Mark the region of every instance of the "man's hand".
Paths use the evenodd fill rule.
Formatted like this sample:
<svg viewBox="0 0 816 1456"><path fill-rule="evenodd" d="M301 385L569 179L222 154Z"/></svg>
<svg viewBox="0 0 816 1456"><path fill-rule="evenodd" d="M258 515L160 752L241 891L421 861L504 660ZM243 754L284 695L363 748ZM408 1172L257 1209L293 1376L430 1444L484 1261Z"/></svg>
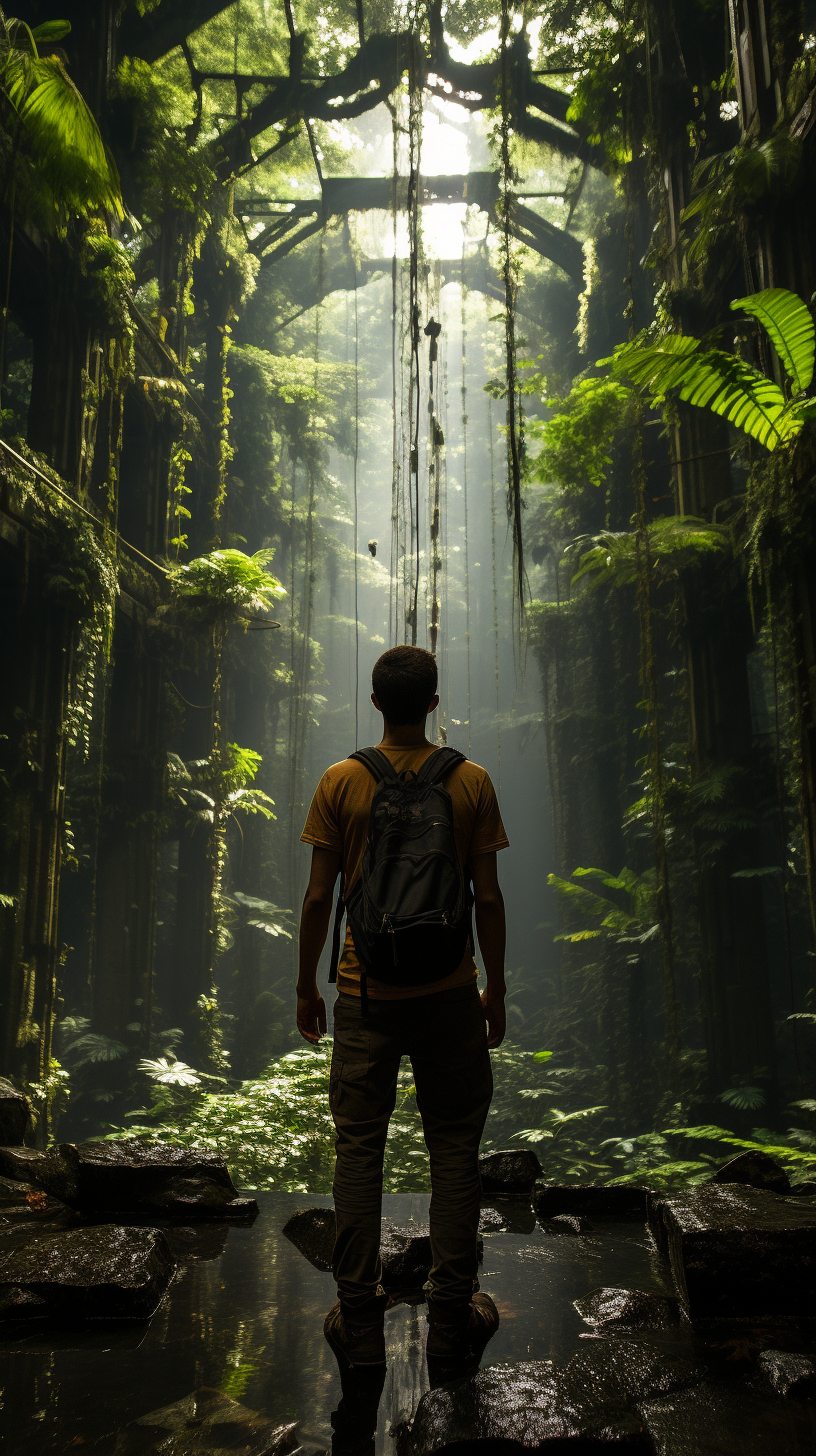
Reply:
<svg viewBox="0 0 816 1456"><path fill-rule="evenodd" d="M487 1024L488 1034L488 1047L492 1049L497 1048L503 1041L506 1029L505 991L497 992L488 988L480 995Z"/></svg>
<svg viewBox="0 0 816 1456"><path fill-rule="evenodd" d="M304 995L298 990L297 999L297 1026L302 1036L312 1045L317 1045L327 1029L326 1010L324 1000L315 986Z"/></svg>

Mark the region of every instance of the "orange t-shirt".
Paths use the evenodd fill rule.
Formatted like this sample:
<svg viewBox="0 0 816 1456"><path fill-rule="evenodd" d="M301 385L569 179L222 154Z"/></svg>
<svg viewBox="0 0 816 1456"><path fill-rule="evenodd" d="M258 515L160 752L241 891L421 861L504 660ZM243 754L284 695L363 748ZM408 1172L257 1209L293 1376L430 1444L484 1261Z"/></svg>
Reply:
<svg viewBox="0 0 816 1456"><path fill-rule="evenodd" d="M370 809L376 787L375 780L363 763L348 759L327 769L317 787L301 838L304 842L340 853L347 892L360 876L367 839ZM464 871L472 857L505 848L510 844L502 823L495 791L487 771L467 760L455 766L444 782L452 799L455 846ZM424 995L451 989L475 980L478 974L470 945L458 969L443 980L420 986L399 988L368 978L368 993L372 998L395 999ZM347 923L345 942L338 969L338 990L354 995L360 995L360 967L350 929ZM428 743L418 748L381 748L397 772L417 771L436 748Z"/></svg>

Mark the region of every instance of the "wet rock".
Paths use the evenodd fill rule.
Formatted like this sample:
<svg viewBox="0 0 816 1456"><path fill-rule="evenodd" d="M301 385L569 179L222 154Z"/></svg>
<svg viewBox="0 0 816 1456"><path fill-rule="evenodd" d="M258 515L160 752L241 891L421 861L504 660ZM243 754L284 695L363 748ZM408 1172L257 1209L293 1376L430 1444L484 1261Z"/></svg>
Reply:
<svg viewBox="0 0 816 1456"><path fill-rule="evenodd" d="M597 1330L605 1332L620 1327L636 1329L665 1328L677 1325L681 1317L680 1299L651 1292L621 1288L598 1288L573 1303L584 1322Z"/></svg>
<svg viewBox="0 0 816 1456"><path fill-rule="evenodd" d="M811 1316L816 1302L816 1204L736 1184L708 1184L660 1199L652 1214L660 1222L678 1291L692 1317Z"/></svg>
<svg viewBox="0 0 816 1456"><path fill-rule="evenodd" d="M531 1203L527 1198L511 1197L504 1197L494 1194L482 1209L482 1217L495 1214L501 1219L504 1231L519 1234L527 1234L533 1232L536 1226L536 1217ZM485 1231L480 1220L480 1231Z"/></svg>
<svg viewBox="0 0 816 1456"><path fill-rule="evenodd" d="M707 1383L695 1388L672 1393L644 1403L641 1412L645 1428L651 1443L649 1449L657 1456L783 1456L811 1456L816 1446L816 1410L802 1403L765 1399L744 1389Z"/></svg>
<svg viewBox="0 0 816 1456"><path fill-rule="evenodd" d="M789 1193L791 1188L788 1176L778 1163L771 1157L763 1152L749 1151L734 1158L715 1172L711 1181L717 1183L732 1183L741 1184L782 1194Z"/></svg>
<svg viewBox="0 0 816 1456"><path fill-rule="evenodd" d="M0 1228L23 1224L60 1223L67 1227L77 1221L77 1215L57 1200L52 1198L42 1190L9 1179L0 1179Z"/></svg>
<svg viewBox="0 0 816 1456"><path fill-rule="evenodd" d="M0 1077L0 1144L11 1146L22 1145L30 1124L30 1109L26 1098L6 1079Z"/></svg>
<svg viewBox="0 0 816 1456"><path fill-rule="evenodd" d="M764 1350L757 1359L757 1368L760 1379L779 1395L792 1398L813 1400L816 1396L816 1368L811 1360L802 1355L775 1350Z"/></svg>
<svg viewBox="0 0 816 1456"><path fill-rule="evenodd" d="M595 1184L569 1185L538 1184L535 1193L535 1208L539 1217L549 1219L562 1214L581 1216L612 1218L622 1220L637 1218L645 1220L647 1209L647 1192L646 1188L627 1185L613 1186Z"/></svg>
<svg viewBox="0 0 816 1456"><path fill-rule="evenodd" d="M428 1278L432 1262L429 1229L427 1225L411 1224L400 1228L384 1221L381 1233L382 1284L389 1293L419 1290ZM334 1210L323 1208L298 1210L285 1224L283 1232L315 1267L327 1272L331 1270L335 1233ZM483 1245L480 1237L478 1243L479 1261L483 1255Z"/></svg>
<svg viewBox="0 0 816 1456"><path fill-rule="evenodd" d="M544 1225L544 1230L554 1235L558 1234L572 1236L577 1236L594 1233L594 1227L589 1219L581 1215L559 1214L547 1220Z"/></svg>
<svg viewBox="0 0 816 1456"><path fill-rule="evenodd" d="M96 1318L148 1318L154 1313L176 1270L167 1242L161 1230L104 1226L76 1229L19 1229L0 1233L0 1320L27 1318L69 1318L71 1322Z"/></svg>
<svg viewBox="0 0 816 1456"><path fill-rule="evenodd" d="M190 1263L211 1261L221 1256L225 1251L229 1234L229 1225L217 1222L208 1222L190 1226L186 1226L175 1223L167 1225L164 1230L174 1260L181 1265Z"/></svg>
<svg viewBox="0 0 816 1456"><path fill-rule="evenodd" d="M324 1272L331 1272L333 1251L335 1239L335 1217L332 1208L314 1207L296 1211L283 1227L283 1233L309 1261L314 1267Z"/></svg>
<svg viewBox="0 0 816 1456"><path fill-rule="evenodd" d="M257 1216L256 1200L239 1196L223 1159L208 1151L124 1139L110 1142L66 1143L42 1153L26 1149L0 1148L0 1174L29 1182L72 1207L93 1212L137 1213L163 1217L182 1217L186 1219L225 1219L247 1221Z"/></svg>
<svg viewBox="0 0 816 1456"><path fill-rule="evenodd" d="M48 1168L48 1155L39 1151L23 1147L0 1145L0 1174L4 1179L21 1182L26 1184L37 1183L39 1175Z"/></svg>
<svg viewBox="0 0 816 1456"><path fill-rule="evenodd" d="M479 1222L479 1232L483 1234L507 1231L508 1225L506 1217L500 1210L493 1208L483 1208L480 1213Z"/></svg>
<svg viewBox="0 0 816 1456"><path fill-rule="evenodd" d="M640 1401L701 1381L704 1371L694 1360L665 1355L634 1339L594 1341L563 1367L548 1361L495 1365L479 1371L475 1376L430 1391L420 1401L412 1427L399 1443L399 1456L433 1456L437 1453L465 1453L478 1449L478 1443L503 1453L573 1449L577 1452L607 1450L650 1452L636 1407Z"/></svg>
<svg viewBox="0 0 816 1456"><path fill-rule="evenodd" d="M483 1193L521 1196L530 1194L537 1179L541 1177L542 1171L537 1155L531 1149L488 1152L479 1156L479 1169Z"/></svg>
<svg viewBox="0 0 816 1456"><path fill-rule="evenodd" d="M390 1292L419 1290L428 1278L433 1261L428 1226L410 1225L401 1228L384 1223L381 1236L382 1282L385 1289Z"/></svg>
<svg viewBox="0 0 816 1456"><path fill-rule="evenodd" d="M219 1456L223 1453L232 1453L236 1456L283 1456L298 1449L297 1424L277 1425L216 1389L203 1388L181 1400L133 1421L118 1434L112 1456L200 1456Z"/></svg>

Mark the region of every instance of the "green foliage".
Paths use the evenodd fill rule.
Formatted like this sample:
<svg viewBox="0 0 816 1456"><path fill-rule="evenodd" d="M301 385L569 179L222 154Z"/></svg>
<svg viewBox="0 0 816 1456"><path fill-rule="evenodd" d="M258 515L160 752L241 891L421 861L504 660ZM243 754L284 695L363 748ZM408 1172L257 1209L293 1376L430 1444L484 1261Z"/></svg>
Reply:
<svg viewBox="0 0 816 1456"><path fill-rule="evenodd" d="M154 1082L163 1086L191 1087L200 1085L202 1079L196 1071L184 1062L165 1058L139 1060L138 1069L148 1075Z"/></svg>
<svg viewBox="0 0 816 1456"><path fill-rule="evenodd" d="M731 307L757 318L768 330L796 394L789 400L777 383L741 359L718 349L704 349L699 339L679 334L666 335L653 345L640 340L618 346L609 361L614 374L647 393L654 405L661 405L670 391L677 391L678 399L721 416L772 451L793 440L813 413L816 403L801 394L812 378L814 359L814 327L808 308L795 294L783 289L771 289L732 303Z"/></svg>
<svg viewBox="0 0 816 1456"><path fill-rule="evenodd" d="M262 761L261 754L233 743L227 743L222 754L215 753L205 759L184 762L177 754L168 753L168 789L170 798L190 812L190 824L203 823L215 825L218 832L222 831L227 819L237 812L260 814L267 819L274 819L274 802L264 791L250 787Z"/></svg>
<svg viewBox="0 0 816 1456"><path fill-rule="evenodd" d="M144 1067L153 1082L152 1106L135 1113L127 1135L217 1150L226 1158L241 1186L316 1192L330 1190L334 1158L334 1129L327 1101L332 1042L325 1040L316 1048L298 1048L273 1061L263 1077L241 1083L236 1090L207 1091L201 1086L171 1082L166 1074L156 1075L157 1063ZM583 1126L603 1109L562 1110L564 1099L570 1097L570 1072L552 1068L549 1054L538 1055L507 1044L493 1054L495 1089L483 1146L503 1147L514 1140L534 1145L551 1178L577 1178L603 1172L604 1165L580 1134ZM428 1188L427 1162L413 1080L408 1070L400 1072L397 1100L387 1142L384 1189L391 1192Z"/></svg>
<svg viewBox="0 0 816 1456"><path fill-rule="evenodd" d="M127 1054L127 1048L121 1041L90 1031L90 1019L78 1016L65 1016L59 1024L61 1041L61 1055L72 1075L91 1065L119 1060Z"/></svg>
<svg viewBox="0 0 816 1456"><path fill-rule="evenodd" d="M677 578L713 554L730 554L731 542L727 530L694 517L666 516L651 522L645 532L653 580L658 583ZM580 556L579 566L572 578L573 585L585 577L593 587L609 584L616 587L636 585L643 565L644 544L638 533L605 531L592 538L578 537L571 548Z"/></svg>
<svg viewBox="0 0 816 1456"><path fill-rule="evenodd" d="M761 1088L749 1086L741 1086L739 1087L725 1090L718 1095L718 1100L738 1110L755 1110L764 1105L766 1100L765 1095Z"/></svg>
<svg viewBox="0 0 816 1456"><path fill-rule="evenodd" d="M730 151L702 157L694 173L693 198L681 215L684 224L697 220L697 231L688 244L687 255L689 263L703 272L712 255L724 254L726 259L733 259L739 245L740 223L746 214L756 216L767 215L773 207L789 205L791 193L801 173L802 145L784 126L760 142L746 138ZM723 271L729 266L724 260Z"/></svg>
<svg viewBox="0 0 816 1456"><path fill-rule="evenodd" d="M251 556L237 549L231 548L214 551L185 563L173 563L168 569L168 579L179 605L184 609L206 618L244 617L258 614L272 607L277 600L286 595L285 588L267 569L275 554L273 549L260 550Z"/></svg>
<svg viewBox="0 0 816 1456"><path fill-rule="evenodd" d="M779 1135L767 1129L755 1129L753 1138L749 1139L736 1136L728 1130L714 1125L702 1125L671 1130L671 1135L706 1142L716 1142L744 1151L762 1152L774 1158L788 1171L799 1171L816 1167L816 1152L806 1152L788 1142L779 1140Z"/></svg>
<svg viewBox="0 0 816 1456"><path fill-rule="evenodd" d="M23 20L3 17L0 11L0 109L11 162L6 175L6 187L18 177L22 151L29 177L37 187L40 214L61 228L69 215L86 217L101 208L122 219L124 215L116 167L105 148L97 123L58 55L40 56L37 44L51 44L70 30L69 22L53 21L32 31Z"/></svg>
<svg viewBox="0 0 816 1456"><path fill-rule="evenodd" d="M578 379L565 399L544 399L552 414L549 420L528 419L527 428L530 438L541 440L541 450L530 461L529 472L532 478L544 483L555 482L567 491L590 487L600 488L605 482L612 459L610 451L615 440L630 424L629 409L633 394L626 385L613 378L592 378ZM537 392L537 380L527 380L524 393Z"/></svg>
<svg viewBox="0 0 816 1456"><path fill-rule="evenodd" d="M282 908L262 898L254 897L235 891L231 897L226 897L229 903L233 903L241 909L247 917L246 922L250 927L261 930L273 938L281 937L292 939L296 931L296 922L291 910Z"/></svg>
<svg viewBox="0 0 816 1456"><path fill-rule="evenodd" d="M656 891L654 874L639 875L625 867L615 876L601 869L578 867L573 872L571 881L552 874L548 875L548 883L565 901L569 909L585 917L601 918L600 928L587 928L559 934L555 940L575 943L600 937L605 930L619 943L644 943L658 935L655 899ZM623 904L572 882L578 878L592 877L619 894Z"/></svg>
<svg viewBox="0 0 816 1456"><path fill-rule="evenodd" d="M604 1140L601 1147L620 1169L606 1181L613 1185L642 1184L660 1191L672 1191L707 1181L715 1170L716 1162L713 1157L703 1156L696 1159L677 1159L671 1144L671 1134L652 1132L625 1138L615 1137Z"/></svg>

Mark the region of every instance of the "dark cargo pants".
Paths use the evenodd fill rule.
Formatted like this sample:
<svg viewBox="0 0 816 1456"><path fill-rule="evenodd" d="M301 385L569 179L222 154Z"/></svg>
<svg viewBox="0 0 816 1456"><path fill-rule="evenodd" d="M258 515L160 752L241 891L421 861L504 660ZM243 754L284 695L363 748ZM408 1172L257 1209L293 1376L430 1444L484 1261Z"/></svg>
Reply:
<svg viewBox="0 0 816 1456"><path fill-rule="evenodd" d="M461 1310L470 1301L477 1269L477 1235L480 1205L478 1149L493 1090L485 1017L475 984L411 999L381 1001L369 997L366 1017L356 997L339 994L334 1009L334 1040L330 1084L330 1106L336 1130L336 1162L333 1188L336 1219L336 1239L333 1267L341 1300L348 1310L360 1305L375 1291L381 1275L380 1249L383 1158L389 1121L395 1106L400 1057L407 1054L411 1061L431 1171L430 1232L433 1262L429 1294L435 1312L442 1318Z"/></svg>

